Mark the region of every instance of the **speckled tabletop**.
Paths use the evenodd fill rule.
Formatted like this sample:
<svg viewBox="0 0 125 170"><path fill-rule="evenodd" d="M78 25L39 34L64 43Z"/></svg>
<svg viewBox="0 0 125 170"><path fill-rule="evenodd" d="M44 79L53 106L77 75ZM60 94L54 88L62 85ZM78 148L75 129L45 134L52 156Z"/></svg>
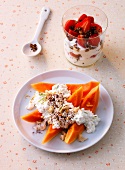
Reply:
<svg viewBox="0 0 125 170"><path fill-rule="evenodd" d="M0 40L0 97L0 108L1 112L0 117L0 170L49 170L47 169L56 170L70 170L68 169L76 170L110 170L123 170L125 166L125 107L125 42L125 24L124 20L125 16L125 0L101 0L103 1L95 0L89 0L85 1L81 0L33 0L29 1L21 0L15 0L9 1L5 0L1 0L0 7L0 31L1 35ZM12 107L15 96L18 91L27 80L38 74L48 71L58 69L78 71L87 74L100 82L108 91L112 99L114 106L114 118L110 129L103 139L93 146L87 149L75 153L61 154L44 151L33 146L24 139L19 133L15 127L12 115ZM103 50L104 56L92 66L84 68L75 66L68 62L64 55L63 46L63 32L61 24L62 16L67 9L73 6L82 4L83 5L92 5L98 7L104 11L108 17L108 28L106 34L105 42ZM24 56L21 52L22 45L33 37L37 25L39 20L39 15L43 6L47 6L51 8L51 13L40 35L40 44L42 44L43 50L38 56L32 58Z"/></svg>

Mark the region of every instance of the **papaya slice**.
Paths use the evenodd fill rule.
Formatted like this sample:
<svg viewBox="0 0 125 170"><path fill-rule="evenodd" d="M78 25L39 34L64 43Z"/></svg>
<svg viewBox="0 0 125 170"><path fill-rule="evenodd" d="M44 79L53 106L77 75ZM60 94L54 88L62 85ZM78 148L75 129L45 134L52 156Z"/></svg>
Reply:
<svg viewBox="0 0 125 170"><path fill-rule="evenodd" d="M90 81L90 82L83 84L67 84L68 90L72 91L71 92L71 94L75 92L76 90L82 86L84 88L83 95L85 96L90 90L100 84L99 83L99 82L94 81Z"/></svg>
<svg viewBox="0 0 125 170"><path fill-rule="evenodd" d="M45 92L45 90L51 90L53 85L54 85L54 84L42 82L38 82L38 83L31 84L31 87L35 90L41 92Z"/></svg>
<svg viewBox="0 0 125 170"><path fill-rule="evenodd" d="M72 94L67 100L69 102L70 102L76 107L80 105L83 94L83 90L84 90L82 86L80 87L73 93Z"/></svg>
<svg viewBox="0 0 125 170"><path fill-rule="evenodd" d="M81 108L85 108L85 110L89 110L93 112L94 114L96 110L98 105L99 99L99 85L95 87L94 87L86 96L82 101L80 106Z"/></svg>
<svg viewBox="0 0 125 170"><path fill-rule="evenodd" d="M82 133L84 131L85 127L83 124L79 125L77 123L73 123L75 124L71 125L71 127L69 128L65 138L65 142L68 144L70 144L74 142L78 137L78 135Z"/></svg>
<svg viewBox="0 0 125 170"><path fill-rule="evenodd" d="M41 113L37 110L35 110L25 115L21 116L21 120L22 119L28 122L34 122L42 120L41 115L42 117L42 113Z"/></svg>
<svg viewBox="0 0 125 170"><path fill-rule="evenodd" d="M71 94L75 92L76 90L82 86L83 86L84 90L84 95L85 95L93 88L98 85L99 85L99 82L92 81L84 84L67 84L68 90L72 91L71 92ZM37 83L31 84L31 87L35 90L41 92L45 92L45 90L51 90L53 85L55 84L53 83L39 82Z"/></svg>
<svg viewBox="0 0 125 170"><path fill-rule="evenodd" d="M50 126L49 124L49 126L44 137L42 141L42 144L44 144L50 141L51 140L61 132L61 128L57 129L53 129L51 124Z"/></svg>

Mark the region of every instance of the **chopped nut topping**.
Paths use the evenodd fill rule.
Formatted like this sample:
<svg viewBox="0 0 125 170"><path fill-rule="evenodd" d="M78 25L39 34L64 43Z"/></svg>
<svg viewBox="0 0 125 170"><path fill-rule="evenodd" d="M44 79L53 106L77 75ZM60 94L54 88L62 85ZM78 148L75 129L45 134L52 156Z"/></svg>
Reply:
<svg viewBox="0 0 125 170"><path fill-rule="evenodd" d="M33 96L30 101L28 105L26 107L27 110L31 110L35 107L33 102L34 96Z"/></svg>
<svg viewBox="0 0 125 170"><path fill-rule="evenodd" d="M86 47L85 52L87 52L91 49L87 48Z"/></svg>
<svg viewBox="0 0 125 170"><path fill-rule="evenodd" d="M78 45L76 44L73 46L73 50L78 51L80 50L80 48L76 46Z"/></svg>
<svg viewBox="0 0 125 170"><path fill-rule="evenodd" d="M86 138L85 138L81 135L83 134L79 134L78 136L78 140L79 142L83 142L88 139Z"/></svg>
<svg viewBox="0 0 125 170"><path fill-rule="evenodd" d="M70 49L73 49L73 46L70 46Z"/></svg>
<svg viewBox="0 0 125 170"><path fill-rule="evenodd" d="M42 121L41 123L41 121L37 121L35 126L34 127L34 128L36 131L38 133L45 130L46 128L46 120Z"/></svg>
<svg viewBox="0 0 125 170"><path fill-rule="evenodd" d="M69 106L65 105L67 106L63 106L60 111L62 113L64 111L69 109Z"/></svg>
<svg viewBox="0 0 125 170"><path fill-rule="evenodd" d="M30 97L27 93L25 96L25 98L29 98Z"/></svg>
<svg viewBox="0 0 125 170"><path fill-rule="evenodd" d="M50 106L48 110L49 113L52 113L54 111L54 107L52 106Z"/></svg>
<svg viewBox="0 0 125 170"><path fill-rule="evenodd" d="M60 137L61 140L64 141L66 136L66 133L63 131L62 130Z"/></svg>
<svg viewBox="0 0 125 170"><path fill-rule="evenodd" d="M63 142L65 140L65 136L64 135L60 135L60 138Z"/></svg>
<svg viewBox="0 0 125 170"><path fill-rule="evenodd" d="M77 113L79 109L79 107L76 107L73 109L74 113Z"/></svg>

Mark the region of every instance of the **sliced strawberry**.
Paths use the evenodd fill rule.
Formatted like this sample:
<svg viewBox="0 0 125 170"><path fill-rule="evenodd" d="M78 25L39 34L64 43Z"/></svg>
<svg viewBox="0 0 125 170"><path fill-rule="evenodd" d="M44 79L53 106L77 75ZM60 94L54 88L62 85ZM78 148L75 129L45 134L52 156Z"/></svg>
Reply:
<svg viewBox="0 0 125 170"><path fill-rule="evenodd" d="M82 27L83 21L82 22L78 22L75 26L75 29L80 28Z"/></svg>
<svg viewBox="0 0 125 170"><path fill-rule="evenodd" d="M75 27L76 21L74 20L68 20L65 24L64 28L68 33L69 29L73 29Z"/></svg>
<svg viewBox="0 0 125 170"><path fill-rule="evenodd" d="M86 14L83 14L79 17L78 22L84 21L83 20L88 16Z"/></svg>
<svg viewBox="0 0 125 170"><path fill-rule="evenodd" d="M75 54L72 52L70 52L70 55L75 58L78 59L82 56L79 54Z"/></svg>
<svg viewBox="0 0 125 170"><path fill-rule="evenodd" d="M94 18L91 16L87 16L84 20L84 22L89 20L91 24L93 22Z"/></svg>
<svg viewBox="0 0 125 170"><path fill-rule="evenodd" d="M73 36L77 37L78 35L78 33L70 29L69 29L68 33L72 35Z"/></svg>
<svg viewBox="0 0 125 170"><path fill-rule="evenodd" d="M82 26L82 29L84 33L87 33L90 29L91 24L90 20L86 20Z"/></svg>
<svg viewBox="0 0 125 170"><path fill-rule="evenodd" d="M87 16L83 21L76 23L75 28L75 29L78 28L82 28L84 24L88 19Z"/></svg>
<svg viewBox="0 0 125 170"><path fill-rule="evenodd" d="M91 23L89 19L85 18L83 21L76 24L75 29L80 28L82 28L83 32L85 33L89 31L90 29Z"/></svg>
<svg viewBox="0 0 125 170"><path fill-rule="evenodd" d="M100 37L99 39L98 34L94 34L89 37L89 41L88 41L90 45L94 46L98 46L98 45L100 41Z"/></svg>
<svg viewBox="0 0 125 170"><path fill-rule="evenodd" d="M86 46L86 41L84 37L83 39L83 35L78 35L77 41L79 45L85 48Z"/></svg>
<svg viewBox="0 0 125 170"><path fill-rule="evenodd" d="M91 23L91 27L95 27L96 31L99 33L103 32L102 31L102 27L100 25L93 23Z"/></svg>
<svg viewBox="0 0 125 170"><path fill-rule="evenodd" d="M92 24L93 22L94 24L94 17L90 16L87 16L87 18L89 18Z"/></svg>

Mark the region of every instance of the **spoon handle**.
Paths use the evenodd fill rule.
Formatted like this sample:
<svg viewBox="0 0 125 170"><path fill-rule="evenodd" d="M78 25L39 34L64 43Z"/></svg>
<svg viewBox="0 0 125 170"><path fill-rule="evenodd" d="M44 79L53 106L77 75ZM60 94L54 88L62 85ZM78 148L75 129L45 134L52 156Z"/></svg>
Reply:
<svg viewBox="0 0 125 170"><path fill-rule="evenodd" d="M50 12L50 9L47 7L43 7L40 15L40 19L35 33L33 40L36 40L36 42L38 38L42 29L44 24L48 17Z"/></svg>

